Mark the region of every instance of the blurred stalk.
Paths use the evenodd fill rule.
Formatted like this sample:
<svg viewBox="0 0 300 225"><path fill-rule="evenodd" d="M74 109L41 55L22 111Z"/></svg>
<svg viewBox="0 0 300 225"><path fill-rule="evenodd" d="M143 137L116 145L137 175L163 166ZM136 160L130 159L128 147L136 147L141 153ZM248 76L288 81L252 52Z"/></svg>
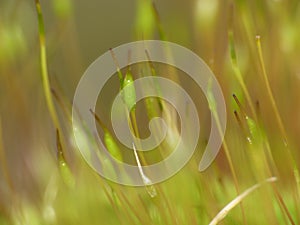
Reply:
<svg viewBox="0 0 300 225"><path fill-rule="evenodd" d="M211 79L208 84L207 91L207 98L209 106L209 108L216 122L217 126L220 136L226 135L222 132L221 124L217 110L217 106L215 98L211 89L212 89L212 84ZM231 173L233 177L234 182L236 191L238 195L240 194L240 190L236 173L233 163L230 153L227 143L224 138L223 142L223 146L225 153L229 166ZM246 221L245 212L242 203L240 205L242 213L243 223L243 224L247 224Z"/></svg>
<svg viewBox="0 0 300 225"><path fill-rule="evenodd" d="M260 126L259 126L258 122L256 122L248 116L237 97L237 96L233 95L233 97L241 111L246 121L247 126L250 136L247 136L247 140L250 140L249 145L248 145L251 161L252 162L250 166L252 170L252 175L253 173L256 181L264 180L266 176L274 176L273 170L278 171L272 155L267 137L264 136ZM290 214L283 200L281 194L277 190L276 186L272 185L274 191L276 195L277 200L282 207L283 214L286 213L290 219ZM265 200L261 202L266 206L273 205L271 200L264 195ZM274 208L273 207L273 213L270 209L268 213L272 213L272 217L276 216L275 215ZM278 175L277 171L275 174Z"/></svg>
<svg viewBox="0 0 300 225"><path fill-rule="evenodd" d="M103 187L103 190L110 203L112 207L120 222L120 224L124 224L125 222L123 218L120 214L119 206L118 205L117 201L115 201L115 198L111 196L111 195L106 189L106 187ZM111 189L113 188L111 187L110 187ZM98 176L97 177L98 179Z"/></svg>
<svg viewBox="0 0 300 225"><path fill-rule="evenodd" d="M234 74L242 89L244 93L250 108L252 116L253 116L255 121L257 121L257 118L254 106L248 90L244 81L242 74L240 70L237 62L237 58L234 44L234 40L233 31L231 27L229 29L228 35L229 39L230 53L231 61ZM231 21L230 25L232 23Z"/></svg>
<svg viewBox="0 0 300 225"><path fill-rule="evenodd" d="M131 214L138 220L140 224L144 224L145 219L141 212L141 209L138 207L137 206L135 201L135 205L133 205L126 195L121 191L119 191L119 194L122 198L124 200L123 205L129 212ZM146 214L147 216L149 215L147 214ZM126 206L125 204L126 202ZM150 219L149 221L151 221Z"/></svg>
<svg viewBox="0 0 300 225"><path fill-rule="evenodd" d="M167 40L166 35L163 29L160 17L156 6L154 2L152 0L152 8L155 19L155 20L157 27L160 39L163 41L166 41Z"/></svg>
<svg viewBox="0 0 300 225"><path fill-rule="evenodd" d="M293 167L293 171L296 184L296 187L298 191L298 197L300 197L300 179L299 170L295 159L292 153L291 152L288 144L287 135L282 121L274 98L271 88L266 71L263 57L261 44L260 37L258 34L256 37L256 43L258 52L259 60L262 71L263 78L266 86L268 95L272 105L276 118L278 124L283 138L284 144L290 157L292 161Z"/></svg>
<svg viewBox="0 0 300 225"><path fill-rule="evenodd" d="M7 184L12 195L13 192L14 194L14 188L12 180L9 174L8 168L6 155L4 147L3 139L2 128L2 120L0 115L0 162L2 171Z"/></svg>
<svg viewBox="0 0 300 225"><path fill-rule="evenodd" d="M65 115L65 116L70 124L71 126L72 122L72 117L71 112L70 112L66 103L67 102L69 102L63 97L65 96L61 95L61 92L58 92L52 88L51 90L52 94L54 97L56 101Z"/></svg>
<svg viewBox="0 0 300 225"><path fill-rule="evenodd" d="M265 85L267 89L268 96L271 102L275 116L281 132L285 146L287 146L288 145L287 140L287 135L282 121L276 104L271 88L267 75L265 67L264 59L263 58L261 44L260 37L258 34L256 37L256 41L259 59L260 64Z"/></svg>

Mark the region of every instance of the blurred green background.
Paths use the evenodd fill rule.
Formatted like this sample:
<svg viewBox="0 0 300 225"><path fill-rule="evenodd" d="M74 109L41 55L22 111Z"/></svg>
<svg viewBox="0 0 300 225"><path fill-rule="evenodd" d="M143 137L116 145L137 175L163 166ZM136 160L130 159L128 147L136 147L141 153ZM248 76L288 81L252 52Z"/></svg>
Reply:
<svg viewBox="0 0 300 225"><path fill-rule="evenodd" d="M273 185L267 184L244 200L242 204L231 210L228 215L220 224L296 224L300 222L299 138L300 128L299 104L300 90L300 4L298 0L253 0L220 1L216 0L171 0L155 1L141 0L81 1L61 0L41 1L45 27L48 72L51 87L55 92L53 99L61 125L60 132L64 145L64 158L58 161L56 132L47 107L42 81L38 24L35 1L23 0L1 0L0 5L0 205L0 224L208 224L225 205L248 188L272 176L276 176L279 180ZM197 53L211 68L221 85L227 105L228 121L224 144L216 160L208 170L202 173L197 171L197 166L204 148L209 129L208 104L198 89L191 89L192 96L199 96L199 108L204 112L199 114L204 120L204 133L199 143L199 148L190 163L174 177L154 187L158 194L153 198L149 196L147 188L132 188L111 183L95 174L85 163L74 144L70 120L71 104L76 87L85 70L98 57L109 49L131 41L145 39L162 39L182 45ZM268 80L278 111L274 110L263 72L256 39L257 34L261 37L262 54ZM97 112L108 127L108 112L105 106L109 100L104 97L98 104ZM231 94L236 94L242 105L242 110L234 100ZM114 93L118 88L117 74L112 80L115 84ZM247 98L242 82L249 93L251 102ZM183 77L182 84L189 87L189 83ZM278 122L278 114L283 125L283 129ZM239 120L235 118L234 111L238 112ZM112 97L108 89L107 96ZM249 137L254 143L249 144ZM139 74L134 74L135 80Z"/></svg>

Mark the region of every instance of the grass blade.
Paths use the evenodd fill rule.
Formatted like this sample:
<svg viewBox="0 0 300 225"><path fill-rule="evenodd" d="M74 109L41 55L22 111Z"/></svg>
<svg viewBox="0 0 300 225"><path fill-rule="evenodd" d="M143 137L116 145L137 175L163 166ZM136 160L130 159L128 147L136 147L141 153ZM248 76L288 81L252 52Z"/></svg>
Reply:
<svg viewBox="0 0 300 225"><path fill-rule="evenodd" d="M209 224L210 225L215 225L217 224L225 218L232 209L240 203L249 195L255 190L262 186L263 184L267 183L271 183L277 181L277 179L276 177L272 177L267 179L263 182L256 184L249 188L245 191L239 195L225 206L213 219Z"/></svg>

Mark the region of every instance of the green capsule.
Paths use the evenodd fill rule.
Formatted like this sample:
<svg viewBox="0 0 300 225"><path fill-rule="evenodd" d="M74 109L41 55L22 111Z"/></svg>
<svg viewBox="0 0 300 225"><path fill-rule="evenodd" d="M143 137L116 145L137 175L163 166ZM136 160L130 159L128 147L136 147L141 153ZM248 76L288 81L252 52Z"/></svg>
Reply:
<svg viewBox="0 0 300 225"><path fill-rule="evenodd" d="M229 39L229 43L230 55L232 62L234 66L237 66L237 58L235 48L233 34L233 32L231 31L228 32Z"/></svg>
<svg viewBox="0 0 300 225"><path fill-rule="evenodd" d="M121 161L122 161L122 156L119 148L117 144L111 134L107 128L102 122L98 115L91 110L89 111L94 115L95 119L97 122L101 127L104 133L104 142L107 149L110 154L117 159Z"/></svg>
<svg viewBox="0 0 300 225"><path fill-rule="evenodd" d="M72 188L76 187L75 186L75 181L73 177L73 175L70 170L67 164L63 158L61 159L59 159L59 169L64 182L65 182L66 185Z"/></svg>
<svg viewBox="0 0 300 225"><path fill-rule="evenodd" d="M57 144L58 158L58 162L59 170L63 180L68 187L74 188L75 184L75 181L73 175L70 170L69 167L66 162L63 153L62 145L61 143L59 133L57 129Z"/></svg>
<svg viewBox="0 0 300 225"><path fill-rule="evenodd" d="M247 124L249 131L251 135L254 139L258 139L259 137L259 131L255 121L247 116L246 119Z"/></svg>
<svg viewBox="0 0 300 225"><path fill-rule="evenodd" d="M124 102L126 105L129 111L134 110L136 105L136 92L135 90L133 78L131 73L130 69L129 69L126 74L124 78L122 89L123 93L123 98Z"/></svg>
<svg viewBox="0 0 300 225"><path fill-rule="evenodd" d="M120 161L122 161L123 158L119 148L113 137L111 135L107 129L105 129L104 132L104 142L107 149L110 154L115 158Z"/></svg>

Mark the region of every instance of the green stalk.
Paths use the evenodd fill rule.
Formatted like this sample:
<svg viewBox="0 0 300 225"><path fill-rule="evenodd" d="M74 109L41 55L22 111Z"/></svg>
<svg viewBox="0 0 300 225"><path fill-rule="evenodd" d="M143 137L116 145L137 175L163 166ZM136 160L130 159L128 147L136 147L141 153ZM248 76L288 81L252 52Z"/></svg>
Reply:
<svg viewBox="0 0 300 225"><path fill-rule="evenodd" d="M157 74L154 66L152 61L151 60L149 53L146 49L145 52L148 62L147 60L147 62L149 66L151 71L151 75L154 77L157 77ZM162 101L159 97L157 100L159 107L160 110L163 111L163 106ZM155 86L156 90L158 93L158 95L161 95L161 90L159 85L155 82ZM151 116L158 115L154 112L148 112L153 115ZM148 104L148 108L152 108L149 106Z"/></svg>
<svg viewBox="0 0 300 225"><path fill-rule="evenodd" d="M265 67L264 59L263 58L261 45L260 36L256 36L256 41L259 59L260 64L262 71L263 78L266 86L268 95L270 99L275 115L277 121L284 140L285 145L287 145L287 135L282 121L274 98L270 85L267 75Z"/></svg>
<svg viewBox="0 0 300 225"><path fill-rule="evenodd" d="M55 108L52 97L49 79L48 73L47 62L46 46L45 41L46 43L45 36L45 29L43 17L40 2L39 0L35 0L36 9L38 17L39 36L40 48L40 62L41 66L42 78L44 92L46 99L47 106L50 113L50 115L54 124L56 128L60 128L60 126L59 122Z"/></svg>
<svg viewBox="0 0 300 225"><path fill-rule="evenodd" d="M117 69L118 78L119 78L120 86L122 89L123 85L124 79L121 71L120 68L119 64L113 50L110 48L110 52L113 60Z"/></svg>

